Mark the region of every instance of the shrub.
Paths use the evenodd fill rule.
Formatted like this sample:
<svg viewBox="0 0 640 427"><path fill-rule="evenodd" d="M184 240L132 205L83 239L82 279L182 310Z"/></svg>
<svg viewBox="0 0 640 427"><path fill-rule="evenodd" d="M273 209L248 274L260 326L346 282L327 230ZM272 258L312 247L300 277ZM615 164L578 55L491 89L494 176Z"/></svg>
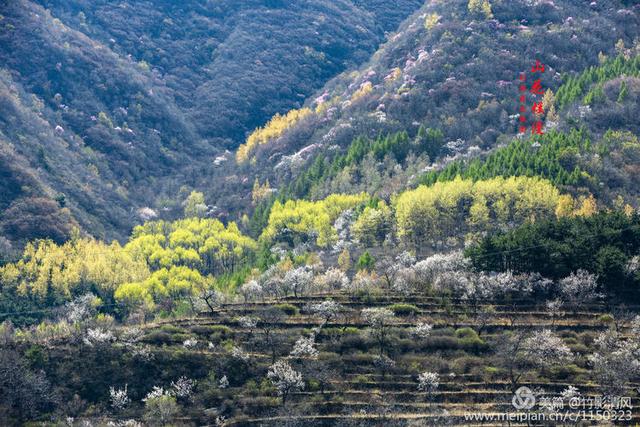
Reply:
<svg viewBox="0 0 640 427"><path fill-rule="evenodd" d="M418 314L419 310L417 306L410 304L406 304L398 303L390 306L388 308L393 311L395 315L402 316L408 316Z"/></svg>
<svg viewBox="0 0 640 427"><path fill-rule="evenodd" d="M143 336L141 340L148 343L156 345L171 344L178 341L175 341L172 335L168 333L163 331L157 330L158 331L153 331Z"/></svg>
<svg viewBox="0 0 640 427"><path fill-rule="evenodd" d="M478 351L485 347L486 343L479 337L476 331L468 327L457 329L455 334L458 339L459 343L461 347L467 350Z"/></svg>
<svg viewBox="0 0 640 427"><path fill-rule="evenodd" d="M285 303L281 304L278 304L274 306L276 308L280 310L284 313L289 316L293 316L298 314L299 313L299 309L295 306L291 304Z"/></svg>
<svg viewBox="0 0 640 427"><path fill-rule="evenodd" d="M183 333L187 332L185 330L179 327L169 324L165 324L160 327L160 330L169 334L174 334Z"/></svg>
<svg viewBox="0 0 640 427"><path fill-rule="evenodd" d="M357 384L365 384L371 382L370 378L368 376L361 374L359 374L353 378L353 382Z"/></svg>
<svg viewBox="0 0 640 427"><path fill-rule="evenodd" d="M610 314L603 314L598 317L598 321L599 323L608 324L612 323L614 321L614 317Z"/></svg>

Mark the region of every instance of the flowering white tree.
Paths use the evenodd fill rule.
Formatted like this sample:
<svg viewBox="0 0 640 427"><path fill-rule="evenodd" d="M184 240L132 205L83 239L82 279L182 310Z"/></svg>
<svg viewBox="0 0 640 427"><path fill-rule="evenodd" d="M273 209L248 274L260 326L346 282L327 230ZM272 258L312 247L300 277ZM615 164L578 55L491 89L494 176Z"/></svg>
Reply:
<svg viewBox="0 0 640 427"><path fill-rule="evenodd" d="M381 354L383 353L386 340L387 329L395 317L394 313L390 310L386 308L367 308L362 310L361 315L362 319L371 327L372 333L378 342Z"/></svg>
<svg viewBox="0 0 640 427"><path fill-rule="evenodd" d="M319 290L325 290L330 291L342 289L348 285L349 280L346 274L342 271L336 268L329 268L324 274L317 276L315 280L316 286Z"/></svg>
<svg viewBox="0 0 640 427"><path fill-rule="evenodd" d="M290 393L295 391L304 389L304 384L302 374L296 371L284 360L279 360L270 367L268 371L267 376L276 388L278 393L282 398L283 407L286 403L286 400Z"/></svg>
<svg viewBox="0 0 640 427"><path fill-rule="evenodd" d="M294 357L302 358L307 357L312 359L316 359L319 353L315 346L315 339L314 335L309 337L302 337L297 340L290 354Z"/></svg>
<svg viewBox="0 0 640 427"><path fill-rule="evenodd" d="M524 342L523 347L523 356L528 362L539 367L544 368L569 362L573 359L573 355L570 349L564 343L561 338L548 329L533 332Z"/></svg>
<svg viewBox="0 0 640 427"><path fill-rule="evenodd" d="M190 397L193 392L193 389L195 385L195 381L184 376L182 376L176 381L171 383L171 389L172 387L171 393L177 397L186 398Z"/></svg>
<svg viewBox="0 0 640 427"><path fill-rule="evenodd" d="M432 331L433 327L432 325L425 322L418 322L413 330L413 335L414 335L419 338L426 338L430 336Z"/></svg>
<svg viewBox="0 0 640 427"><path fill-rule="evenodd" d="M283 280L285 289L286 289L293 293L296 298L304 294L309 290L313 280L313 272L306 266L302 266L288 271L285 275Z"/></svg>
<svg viewBox="0 0 640 427"><path fill-rule="evenodd" d="M352 244L353 239L351 237L351 226L355 220L355 215L353 209L349 209L342 212L334 222L334 229L336 230L338 238L331 251L336 254L341 252L345 249L349 249Z"/></svg>
<svg viewBox="0 0 640 427"><path fill-rule="evenodd" d="M74 323L83 321L93 316L97 312L97 308L100 304L100 299L91 293L87 293L74 299L74 300L66 304L65 309L67 318L70 323Z"/></svg>
<svg viewBox="0 0 640 427"><path fill-rule="evenodd" d="M110 387L110 396L111 406L116 410L121 410L125 408L131 401L128 395L127 385L125 385L124 389L115 389L114 387Z"/></svg>
<svg viewBox="0 0 640 427"><path fill-rule="evenodd" d="M379 279L374 273L370 273L364 270L358 272L348 285L343 289L347 292L352 296L359 295L357 294L367 293L378 287L379 283Z"/></svg>
<svg viewBox="0 0 640 427"><path fill-rule="evenodd" d="M145 362L149 362L155 358L155 356L150 345L137 345L132 347L131 348L131 355L135 358Z"/></svg>
<svg viewBox="0 0 640 427"><path fill-rule="evenodd" d="M380 261L379 265L386 283L389 288L393 288L399 272L404 271L405 275L412 276L414 271L410 269L415 263L416 259L412 254L406 251L404 251L396 256L395 258L384 258ZM403 290L407 283L403 282L401 288Z"/></svg>
<svg viewBox="0 0 640 427"><path fill-rule="evenodd" d="M570 385L561 392L561 396L563 400L568 401L576 397L580 396L580 392L579 392L578 388L575 387L571 385Z"/></svg>
<svg viewBox="0 0 640 427"><path fill-rule="evenodd" d="M86 345L91 346L105 344L115 341L115 337L111 331L100 328L96 328L94 329L88 329L85 337L83 340Z"/></svg>
<svg viewBox="0 0 640 427"><path fill-rule="evenodd" d="M189 338L183 342L183 347L187 349L189 349L197 347L198 343L199 342L195 339L193 339Z"/></svg>
<svg viewBox="0 0 640 427"><path fill-rule="evenodd" d="M127 419L129 420L115 421L110 421L105 425L108 427L144 427L143 424L133 419ZM88 421L86 421L82 423L83 427L90 427L90 424L84 424L89 422ZM68 422L69 426L73 426L73 418L71 418L71 422L70 423Z"/></svg>
<svg viewBox="0 0 640 427"><path fill-rule="evenodd" d="M249 302L258 300L258 299L262 298L264 291L262 286L256 280L252 280L248 282L241 285L238 291L243 297L245 302Z"/></svg>
<svg viewBox="0 0 640 427"><path fill-rule="evenodd" d="M469 268L469 263L462 251L457 251L446 254L436 254L418 262L413 266L417 276L417 279L425 283L433 283L439 275L445 272L456 271L467 271Z"/></svg>
<svg viewBox="0 0 640 427"><path fill-rule="evenodd" d="M418 390L422 391L427 393L428 398L431 398L431 396L438 388L440 384L440 378L438 373L430 372L426 371L418 375Z"/></svg>
<svg viewBox="0 0 640 427"><path fill-rule="evenodd" d="M200 301L200 304L191 303L193 307L202 306L202 301L213 315L217 308L222 304L223 300L223 295L215 289L208 287L209 288L202 289L199 294L198 297Z"/></svg>
<svg viewBox="0 0 640 427"><path fill-rule="evenodd" d="M258 323L258 319L254 317L248 316L243 316L239 318L238 319L238 323L242 328L252 330L256 327Z"/></svg>
<svg viewBox="0 0 640 427"><path fill-rule="evenodd" d="M161 392L151 393L143 400L145 403L145 413L144 417L148 421L150 425L165 425L169 423L177 416L180 409L174 396L169 393L164 392L164 390L160 389Z"/></svg>
<svg viewBox="0 0 640 427"><path fill-rule="evenodd" d="M612 328L600 334L595 341L596 351L588 358L593 367L595 376L604 393L611 396L620 394L624 391L626 386L633 377L640 374L640 335L640 317L636 317L631 326L631 338L625 339L618 330Z"/></svg>
<svg viewBox="0 0 640 427"><path fill-rule="evenodd" d="M552 326L554 326L557 319L566 315L562 309L563 305L563 301L558 298L553 300L547 301L546 305L546 309L547 313L551 316L552 320Z"/></svg>
<svg viewBox="0 0 640 427"><path fill-rule="evenodd" d="M559 287L561 296L575 311L580 305L592 302L602 297L597 291L598 286L597 281L597 276L589 273L588 271L582 269L559 281Z"/></svg>
<svg viewBox="0 0 640 427"><path fill-rule="evenodd" d="M496 348L496 355L500 358L509 378L511 385L511 391L515 392L524 373L532 365L542 369L546 369L572 361L573 355L570 350L559 337L549 330L538 331L530 333L525 330L519 330L514 332L501 334L497 337Z"/></svg>
<svg viewBox="0 0 640 427"><path fill-rule="evenodd" d="M141 400L144 402L148 401L147 400L156 398L162 396L167 395L171 395L170 391L166 390L162 387L158 386L153 386L152 390Z"/></svg>
<svg viewBox="0 0 640 427"><path fill-rule="evenodd" d="M342 305L332 300L326 300L320 303L311 304L307 310L312 314L321 317L323 321L323 325L329 321L337 317L344 308Z"/></svg>
<svg viewBox="0 0 640 427"><path fill-rule="evenodd" d="M397 292L407 295L414 289L417 282L415 270L411 267L406 267L398 270L395 274L392 285L392 289Z"/></svg>
<svg viewBox="0 0 640 427"><path fill-rule="evenodd" d="M250 359L250 355L246 352L240 347L233 345L230 351L231 356L235 359L240 360L246 362Z"/></svg>
<svg viewBox="0 0 640 427"><path fill-rule="evenodd" d="M480 290L484 288L478 287L482 282L469 280L469 274L463 271L443 271L436 276L433 285L435 291L440 294L446 294L450 293L457 296L464 296L468 301L473 301L481 297Z"/></svg>

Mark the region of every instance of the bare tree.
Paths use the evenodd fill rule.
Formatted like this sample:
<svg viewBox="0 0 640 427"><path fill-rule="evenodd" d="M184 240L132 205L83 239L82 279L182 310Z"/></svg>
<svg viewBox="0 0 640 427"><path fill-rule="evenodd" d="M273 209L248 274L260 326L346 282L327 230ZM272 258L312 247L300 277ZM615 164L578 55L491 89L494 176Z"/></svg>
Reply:
<svg viewBox="0 0 640 427"><path fill-rule="evenodd" d="M280 342L279 336L276 332L279 323L283 320L284 316L283 312L279 309L275 307L270 307L262 310L259 314L258 328L261 330L264 337L264 342L271 352L272 358L272 363L275 363L276 356L276 352Z"/></svg>
<svg viewBox="0 0 640 427"><path fill-rule="evenodd" d="M361 315L362 319L371 327L372 334L378 342L379 346L380 355L383 355L388 329L395 316L393 312L386 308L368 308L362 310Z"/></svg>
<svg viewBox="0 0 640 427"><path fill-rule="evenodd" d="M530 333L523 331L518 331L501 335L498 339L495 353L502 359L502 363L507 371L511 386L511 391L515 392L522 376L528 367L533 366L544 370L570 361L573 356L569 348L563 343L562 339L547 329Z"/></svg>

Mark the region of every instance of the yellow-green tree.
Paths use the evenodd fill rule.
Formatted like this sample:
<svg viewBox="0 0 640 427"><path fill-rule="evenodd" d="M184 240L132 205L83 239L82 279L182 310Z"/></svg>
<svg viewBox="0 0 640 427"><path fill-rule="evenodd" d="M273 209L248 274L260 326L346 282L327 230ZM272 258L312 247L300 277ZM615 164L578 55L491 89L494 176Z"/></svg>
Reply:
<svg viewBox="0 0 640 427"><path fill-rule="evenodd" d="M369 246L380 245L385 239L388 233L391 231L393 223L393 213L390 207L384 201L380 201L377 207L373 207L367 206L359 216L352 227L352 233L359 243L365 246Z"/></svg>
<svg viewBox="0 0 640 427"><path fill-rule="evenodd" d="M92 239L80 239L76 238L60 246L49 240L41 240L27 244L21 259L0 269L0 276L4 291L11 287L19 296L29 298L35 301L47 301L53 304L58 304L70 300L75 296L88 292L96 293L104 300L110 300L116 288L123 283L145 279L151 274L144 259L126 251L116 242L109 245Z"/></svg>
<svg viewBox="0 0 640 427"><path fill-rule="evenodd" d="M183 266L173 266L169 268L163 268L155 272L145 280L138 282L131 282L123 284L115 291L115 297L117 301L127 304L130 307L144 306L146 309L151 310L159 303L166 303L170 308L181 299L186 299L197 295L208 287L213 283L213 279L204 277L197 271Z"/></svg>
<svg viewBox="0 0 640 427"><path fill-rule="evenodd" d="M162 221L150 222L135 228L131 238L125 247L128 252L146 260L151 268L155 270L177 266L183 266L198 270L203 274L224 274L233 272L240 264L247 263L255 253L257 249L257 243L249 237L242 234L236 223L232 222L226 226L217 219L193 218L187 218L182 220L172 222Z"/></svg>
<svg viewBox="0 0 640 427"><path fill-rule="evenodd" d="M184 208L184 213L185 217L202 217L206 212L207 208L204 197L203 193L195 191L192 191L183 204Z"/></svg>
<svg viewBox="0 0 640 427"><path fill-rule="evenodd" d="M236 153L236 159L238 163L245 163L253 151L260 145L266 144L271 140L280 136L288 129L296 123L312 113L309 108L304 108L297 110L292 110L284 115L276 114L264 127L256 129L238 149Z"/></svg>
<svg viewBox="0 0 640 427"><path fill-rule="evenodd" d="M493 17L492 8L490 2L487 0L469 0L468 5L468 9L472 14L477 15L483 15L487 19L492 19Z"/></svg>
<svg viewBox="0 0 640 427"><path fill-rule="evenodd" d="M428 31L429 30L433 29L439 22L441 18L440 14L435 13L431 13L430 15L429 13L425 19L425 27Z"/></svg>
<svg viewBox="0 0 640 427"><path fill-rule="evenodd" d="M289 200L283 204L278 201L275 202L271 210L267 226L262 233L260 239L267 243L282 241L292 244L302 241L310 241L321 247L326 247L337 239L337 234L333 225L340 214L346 210L354 208L368 200L369 196L363 193L356 195L350 195L334 194L321 201Z"/></svg>
<svg viewBox="0 0 640 427"><path fill-rule="evenodd" d="M416 189L402 193L395 199L396 224L399 237L417 246L428 244L435 245L453 236L468 232L492 231L520 223L555 216L557 210L564 211L563 207L557 209L561 199L559 191L548 180L526 177L495 178L483 181L464 180L459 177L452 181L436 183L432 186L421 186ZM568 200L562 199L565 204Z"/></svg>

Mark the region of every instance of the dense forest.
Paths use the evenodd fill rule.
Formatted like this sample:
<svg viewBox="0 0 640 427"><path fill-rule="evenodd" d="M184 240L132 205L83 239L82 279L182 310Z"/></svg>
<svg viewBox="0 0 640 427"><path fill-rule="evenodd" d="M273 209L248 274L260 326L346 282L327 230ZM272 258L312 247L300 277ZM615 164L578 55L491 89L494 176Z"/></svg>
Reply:
<svg viewBox="0 0 640 427"><path fill-rule="evenodd" d="M614 425L640 422L640 140L640 5L627 1L581 3L567 0L339 1L312 0L166 1L0 0L0 424L10 426L235 426ZM526 132L519 132L519 97L534 106Z"/></svg>
<svg viewBox="0 0 640 427"><path fill-rule="evenodd" d="M197 179L203 176L209 183L229 174L223 165L231 156L224 150L236 148L249 132L273 116L299 106L330 78L365 61L385 36L421 4L416 0L401 0L392 6L381 2L305 1L286 6L278 1L171 2L55 1L20 0L0 2L0 94L3 104L0 139L0 173L12 181L11 190L0 195L0 206L9 220L31 214L35 222L42 221L42 230L24 228L18 236L6 236L20 245L27 239L62 233L66 239L73 224L100 238L125 238L132 226L144 219L139 210L147 207L173 220L181 213L174 199L183 187L210 187ZM49 217L67 218L68 227L51 225ZM45 200L65 199L63 206L49 206ZM244 201L231 199L227 214ZM38 205L32 212L25 212L24 204ZM219 196L231 198L234 194L221 191Z"/></svg>

